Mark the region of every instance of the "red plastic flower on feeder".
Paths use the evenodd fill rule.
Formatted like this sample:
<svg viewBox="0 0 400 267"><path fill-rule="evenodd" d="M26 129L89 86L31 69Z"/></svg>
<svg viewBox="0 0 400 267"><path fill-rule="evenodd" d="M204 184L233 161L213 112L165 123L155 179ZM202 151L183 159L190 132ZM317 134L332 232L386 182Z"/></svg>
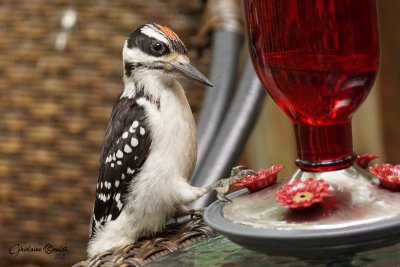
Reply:
<svg viewBox="0 0 400 267"><path fill-rule="evenodd" d="M276 201L284 206L288 206L293 209L304 208L321 202L325 196L329 195L329 184L325 183L323 179L318 179L308 178L305 180L298 180L290 184L284 185L280 190L276 192Z"/></svg>
<svg viewBox="0 0 400 267"><path fill-rule="evenodd" d="M367 169L369 162L377 158L379 158L379 156L371 154L364 154L362 155L357 157L356 162L359 166L365 169Z"/></svg>
<svg viewBox="0 0 400 267"><path fill-rule="evenodd" d="M400 163L399 165L395 165L384 163L386 164L374 164L376 165L370 167L369 170L370 173L378 177L381 185L387 188L398 190L400 189Z"/></svg>
<svg viewBox="0 0 400 267"><path fill-rule="evenodd" d="M282 170L284 167L283 163L278 165L274 165L267 169L262 169L258 171L257 172L258 176L253 175L249 175L235 183L235 186L241 186L245 187L250 191L252 192L260 190L267 187L272 184L276 182L278 172Z"/></svg>

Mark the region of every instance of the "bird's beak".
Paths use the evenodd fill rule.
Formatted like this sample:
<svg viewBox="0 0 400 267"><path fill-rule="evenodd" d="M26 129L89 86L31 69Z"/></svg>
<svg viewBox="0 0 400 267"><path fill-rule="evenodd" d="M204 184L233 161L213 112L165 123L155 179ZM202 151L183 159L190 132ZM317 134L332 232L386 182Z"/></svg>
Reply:
<svg viewBox="0 0 400 267"><path fill-rule="evenodd" d="M206 85L212 87L213 85L201 72L197 70L198 69L189 63L185 63L177 62L175 63L170 63L173 69L177 71L184 76L190 79L197 81Z"/></svg>

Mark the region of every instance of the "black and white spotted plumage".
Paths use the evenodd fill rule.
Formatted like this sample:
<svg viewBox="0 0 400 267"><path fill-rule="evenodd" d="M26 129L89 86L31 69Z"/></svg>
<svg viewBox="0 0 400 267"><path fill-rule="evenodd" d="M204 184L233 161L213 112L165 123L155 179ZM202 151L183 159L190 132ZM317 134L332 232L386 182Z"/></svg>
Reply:
<svg viewBox="0 0 400 267"><path fill-rule="evenodd" d="M92 233L107 222L116 219L120 214L125 203L125 196L128 192L128 188L139 172L149 152L151 143L150 130L146 121L146 113L143 107L139 106L135 101L140 97L140 94L133 98L121 98L115 105L106 132L100 160L100 169L97 187L92 226Z"/></svg>
<svg viewBox="0 0 400 267"><path fill-rule="evenodd" d="M140 27L129 36L123 47L124 90L114 106L106 131L105 138L100 158L100 167L88 246L88 255L92 256L104 250L134 242L139 238L162 230L167 220L178 214L187 212L185 205L197 199L209 191L208 189L193 187L188 183L194 169L197 151L196 128L193 116L184 91L176 78L182 75L211 86L209 81L194 67L190 64L185 46L175 33L167 27L156 24L147 24Z"/></svg>

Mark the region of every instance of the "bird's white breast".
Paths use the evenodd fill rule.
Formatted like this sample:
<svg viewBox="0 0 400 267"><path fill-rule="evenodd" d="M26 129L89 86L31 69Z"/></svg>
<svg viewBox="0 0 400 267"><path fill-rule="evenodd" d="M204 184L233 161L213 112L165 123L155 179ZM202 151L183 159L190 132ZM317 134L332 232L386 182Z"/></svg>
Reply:
<svg viewBox="0 0 400 267"><path fill-rule="evenodd" d="M151 154L158 156L164 161L160 163L160 169L163 168L167 171L174 172L169 174L189 179L193 171L197 153L196 127L193 115L187 100L183 88L174 79L170 87L161 91L160 98L160 102L159 111L153 107L147 109L149 113L148 121L152 130L152 137L153 142L151 146Z"/></svg>
<svg viewBox="0 0 400 267"><path fill-rule="evenodd" d="M134 222L141 224L145 229L147 224L155 228L151 231L162 229L167 219L172 217L175 213L177 208L182 202L182 196L187 193L191 193L191 188L187 183L193 171L196 160L197 151L196 130L194 118L182 87L175 79L171 79L169 83L164 84L160 82L159 86L166 86L163 88L152 88L153 95L156 91L160 94L155 95L159 100L159 107L151 103L147 100L143 98L138 100L138 104L143 105L148 113L148 122L152 139L149 155L142 167L131 188L132 193L127 203L127 212L134 212L136 218L141 218L140 222Z"/></svg>

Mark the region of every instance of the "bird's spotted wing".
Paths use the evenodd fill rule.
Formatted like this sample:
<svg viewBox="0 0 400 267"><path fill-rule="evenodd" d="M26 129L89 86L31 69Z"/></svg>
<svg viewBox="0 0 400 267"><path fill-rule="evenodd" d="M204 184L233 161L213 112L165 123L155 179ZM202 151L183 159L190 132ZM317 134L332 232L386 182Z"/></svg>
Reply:
<svg viewBox="0 0 400 267"><path fill-rule="evenodd" d="M125 203L125 197L129 189L129 185L138 173L148 154L151 142L150 134L146 118L146 113L143 107L137 104L136 99L122 98L115 104L106 132L100 160L100 169L98 181L90 234L91 237L95 230L111 220L115 220L120 215Z"/></svg>

